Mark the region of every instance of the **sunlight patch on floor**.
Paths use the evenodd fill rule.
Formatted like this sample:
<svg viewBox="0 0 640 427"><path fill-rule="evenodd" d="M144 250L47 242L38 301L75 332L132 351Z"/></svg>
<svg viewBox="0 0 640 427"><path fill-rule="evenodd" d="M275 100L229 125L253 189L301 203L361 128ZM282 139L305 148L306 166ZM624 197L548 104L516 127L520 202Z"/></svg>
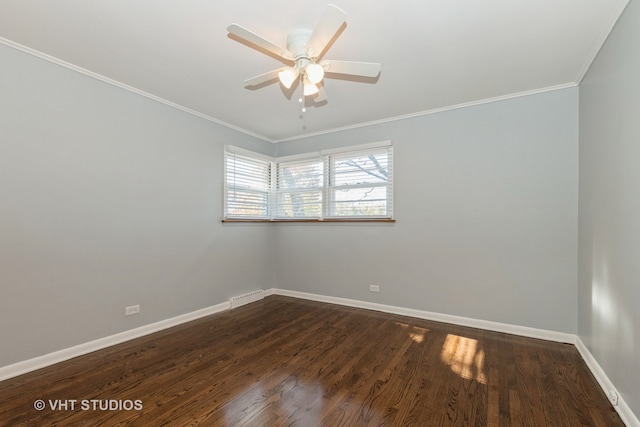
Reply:
<svg viewBox="0 0 640 427"><path fill-rule="evenodd" d="M484 350L478 348L478 344L477 340L450 334L446 337L442 350L441 355L442 362L449 366L451 370L462 378L477 381L486 385L486 376L484 370L484 364L485 354Z"/></svg>
<svg viewBox="0 0 640 427"><path fill-rule="evenodd" d="M425 333L429 331L429 329L419 327L415 326L410 326L404 323L394 322L397 325L407 330L407 332L410 338L417 343L422 343L424 339Z"/></svg>

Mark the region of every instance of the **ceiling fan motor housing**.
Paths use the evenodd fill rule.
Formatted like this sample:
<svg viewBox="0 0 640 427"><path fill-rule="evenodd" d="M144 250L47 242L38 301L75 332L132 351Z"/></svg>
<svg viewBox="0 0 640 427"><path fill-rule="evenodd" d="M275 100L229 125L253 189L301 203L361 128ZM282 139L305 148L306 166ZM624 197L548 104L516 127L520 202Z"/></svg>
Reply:
<svg viewBox="0 0 640 427"><path fill-rule="evenodd" d="M287 46L288 50L292 53L296 62L297 62L299 58L304 58L308 60L315 55L313 52L307 52L306 48L309 40L312 34L312 30L302 29L298 29L293 31L288 35L287 40Z"/></svg>
<svg viewBox="0 0 640 427"><path fill-rule="evenodd" d="M313 48L307 46L313 31L305 29L298 29L291 32L287 38L287 48L294 58L295 64L293 67L302 78L307 77L311 83L318 83L322 80L324 73L323 68L316 65L316 55L312 52ZM320 70L312 69L317 66Z"/></svg>

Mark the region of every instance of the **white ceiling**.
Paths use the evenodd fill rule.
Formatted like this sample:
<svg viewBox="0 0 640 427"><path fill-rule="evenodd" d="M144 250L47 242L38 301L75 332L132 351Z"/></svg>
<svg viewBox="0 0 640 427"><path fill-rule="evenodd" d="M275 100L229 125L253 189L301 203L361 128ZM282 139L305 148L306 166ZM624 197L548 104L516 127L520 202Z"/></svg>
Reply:
<svg viewBox="0 0 640 427"><path fill-rule="evenodd" d="M283 63L229 37L226 28L235 22L286 48L286 34L294 28L314 28L327 3L308 0L90 0L1 0L0 5L0 41L190 111L271 142L454 107L578 84L629 0L474 0L331 0L347 14L347 24L324 58L382 63L379 79L365 82L325 78L328 104L308 107L303 115L296 98L276 82L256 90L244 89L244 79L281 67Z"/></svg>

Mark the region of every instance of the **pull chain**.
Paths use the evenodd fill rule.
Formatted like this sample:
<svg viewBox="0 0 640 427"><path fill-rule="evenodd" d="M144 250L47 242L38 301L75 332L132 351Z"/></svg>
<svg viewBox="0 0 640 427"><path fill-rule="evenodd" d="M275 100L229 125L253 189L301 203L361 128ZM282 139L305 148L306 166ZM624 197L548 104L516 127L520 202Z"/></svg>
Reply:
<svg viewBox="0 0 640 427"><path fill-rule="evenodd" d="M300 78L300 96L298 100L299 103L303 104L301 110L302 114L306 112L306 109L304 105L304 82L303 75L301 75Z"/></svg>

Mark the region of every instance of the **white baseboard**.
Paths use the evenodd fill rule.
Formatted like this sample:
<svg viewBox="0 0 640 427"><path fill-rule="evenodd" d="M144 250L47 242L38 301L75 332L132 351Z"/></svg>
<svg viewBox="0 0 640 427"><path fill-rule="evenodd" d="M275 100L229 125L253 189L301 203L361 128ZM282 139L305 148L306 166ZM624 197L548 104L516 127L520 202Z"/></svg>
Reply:
<svg viewBox="0 0 640 427"><path fill-rule="evenodd" d="M263 291L263 296L279 295L383 312L499 332L539 339L574 344L606 395L611 390L617 390L579 337L571 334L469 318L350 299L308 293L275 288ZM230 309L231 305L228 301L213 306L99 339L0 368L0 381L33 371L79 356L188 322L193 320ZM640 422L621 396L618 393L618 405L614 407L627 427L640 427Z"/></svg>
<svg viewBox="0 0 640 427"><path fill-rule="evenodd" d="M578 336L572 334L488 321L406 308L349 299L275 288L267 291L269 295L278 295L329 303L402 315L452 324L511 334L521 336L557 342L574 344L590 370L607 396L610 390L614 390L618 395L618 405L614 407L627 427L640 427L638 419L617 391L612 383Z"/></svg>
<svg viewBox="0 0 640 427"><path fill-rule="evenodd" d="M0 368L0 381L17 376L86 354L111 346L156 332L203 317L230 309L230 302L225 302L216 305L136 328L64 349L6 366Z"/></svg>
<svg viewBox="0 0 640 427"><path fill-rule="evenodd" d="M580 354L606 395L608 395L609 391L614 391L618 396L618 405L614 407L627 427L640 427L640 421L626 403L624 399L617 390L591 353L579 337L576 337L576 347Z"/></svg>
<svg viewBox="0 0 640 427"><path fill-rule="evenodd" d="M30 372L95 351L156 332L212 314L231 309L231 305L228 301L213 306L133 329L47 354L6 366L0 368L0 381ZM272 288L262 292L262 297L273 295L280 295L384 312L472 327L553 341L575 343L575 336L567 334L474 319L399 307L368 302L280 289Z"/></svg>
<svg viewBox="0 0 640 427"><path fill-rule="evenodd" d="M273 294L335 304L384 312L429 320L510 334L558 342L575 344L576 336L572 334L501 323L445 314L362 301L287 290L275 288L269 291Z"/></svg>

